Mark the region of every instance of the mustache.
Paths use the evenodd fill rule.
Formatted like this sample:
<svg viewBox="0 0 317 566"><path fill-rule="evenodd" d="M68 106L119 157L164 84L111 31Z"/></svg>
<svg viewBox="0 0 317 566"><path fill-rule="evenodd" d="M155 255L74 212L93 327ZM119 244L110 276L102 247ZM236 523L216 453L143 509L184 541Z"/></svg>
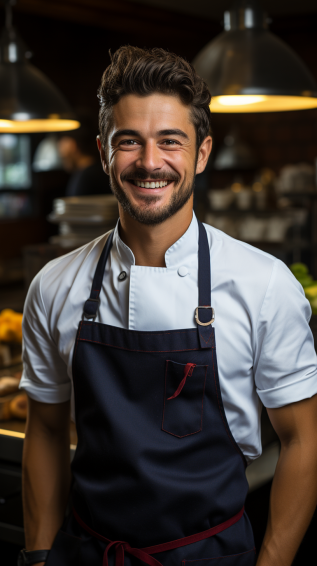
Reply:
<svg viewBox="0 0 317 566"><path fill-rule="evenodd" d="M166 181L176 181L176 182L180 180L180 176L175 172L169 172L165 171L148 173L143 169L136 169L135 171L127 173L122 173L120 176L121 181L137 180L150 180L157 181L155 180Z"/></svg>

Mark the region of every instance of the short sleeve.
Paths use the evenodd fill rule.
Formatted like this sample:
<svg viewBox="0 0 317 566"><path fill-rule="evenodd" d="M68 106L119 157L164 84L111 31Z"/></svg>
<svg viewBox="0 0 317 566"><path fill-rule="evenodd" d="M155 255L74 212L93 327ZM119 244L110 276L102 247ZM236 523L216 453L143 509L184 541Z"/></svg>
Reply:
<svg viewBox="0 0 317 566"><path fill-rule="evenodd" d="M263 404L268 408L276 408L311 397L317 393L317 361L313 337L309 325L311 314L311 307L305 296L303 289L287 267L281 261L275 260L270 280L262 306L257 327L257 341L254 364L254 373L257 392Z"/></svg>
<svg viewBox="0 0 317 566"><path fill-rule="evenodd" d="M47 315L42 298L41 289L41 280L42 272L40 272L33 281L30 287L25 303L23 317L23 371L20 388L24 389L32 399L46 403L57 403L64 402L70 399L71 395L71 382L67 372L67 366L60 356L49 331L49 327Z"/></svg>

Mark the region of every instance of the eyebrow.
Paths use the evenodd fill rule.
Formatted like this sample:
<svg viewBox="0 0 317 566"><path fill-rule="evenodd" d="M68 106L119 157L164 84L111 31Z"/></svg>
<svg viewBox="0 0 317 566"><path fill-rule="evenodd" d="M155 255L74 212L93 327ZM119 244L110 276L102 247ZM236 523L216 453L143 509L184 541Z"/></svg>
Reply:
<svg viewBox="0 0 317 566"><path fill-rule="evenodd" d="M172 136L174 135L182 137L188 140L189 138L187 134L183 131L179 129L167 129L165 130L160 130L158 133L158 135L163 136Z"/></svg>
<svg viewBox="0 0 317 566"><path fill-rule="evenodd" d="M164 129L166 130L161 130L156 133L160 136L179 136L184 138L188 140L189 138L187 134L183 131L179 129ZM119 137L124 136L142 137L139 131L130 129L119 129L113 134L112 139L115 139Z"/></svg>

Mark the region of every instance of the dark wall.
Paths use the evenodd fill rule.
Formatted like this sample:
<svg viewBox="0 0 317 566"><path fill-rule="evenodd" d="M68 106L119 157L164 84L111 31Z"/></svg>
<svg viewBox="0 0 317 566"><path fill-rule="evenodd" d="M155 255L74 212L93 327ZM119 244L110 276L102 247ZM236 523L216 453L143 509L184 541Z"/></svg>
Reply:
<svg viewBox="0 0 317 566"><path fill-rule="evenodd" d="M109 63L109 49L115 51L121 44L127 44L150 47L161 46L192 60L202 47L222 30L220 23L183 15L177 15L166 11L138 6L132 19L122 17L122 30L120 18L116 20L115 29L113 23L107 27L107 10L103 10L102 18L89 24L70 21L73 13L68 14L68 19L20 11L27 2L20 1L14 13L14 23L33 54L32 62L48 76L60 89L74 108L87 107L95 113L97 122L98 102L96 94L102 73ZM257 155L260 166L272 168L277 171L285 164L305 161L311 163L317 155L317 110L307 111L265 114L234 115L214 114L213 123L215 150L220 145L233 124L238 125L243 139L251 144ZM317 80L316 35L317 15L295 16L275 18L270 29L290 45L301 57ZM21 245L45 240L52 228L44 220L54 197L63 194L65 178L52 178L50 184L45 176L35 179L36 197L43 227L27 242L18 227L13 229L21 234ZM8 227L1 222L0 235L8 232ZM218 180L213 176L213 182L221 185L225 178ZM0 27L4 22L3 13L0 13ZM20 245L17 240L14 256ZM7 249L8 258L14 253ZM53 5L50 1L42 7Z"/></svg>
<svg viewBox="0 0 317 566"><path fill-rule="evenodd" d="M119 31L105 28L107 22L101 22L104 27L71 22L55 18L17 12L14 17L15 23L21 34L34 54L32 62L48 75L61 90L74 107L89 107L98 115L98 102L96 94L102 73L109 63L109 49L115 51L122 43L148 47L161 46L177 53L191 60L203 46L222 30L218 22L205 22L195 17L183 16L179 18L179 24L173 35L171 23L165 28L148 24L134 31L133 20L131 24L131 31ZM312 163L317 154L317 110L309 111L263 114L235 115L214 114L213 121L215 148L220 144L233 123L238 125L243 138L251 143L258 156L260 165L270 167L277 170L285 164L304 161ZM292 16L275 18L270 29L293 48L306 64L317 80L316 36L317 22L317 15ZM153 23L157 12L153 8ZM166 21L172 17L166 12ZM178 20L174 14L176 25Z"/></svg>

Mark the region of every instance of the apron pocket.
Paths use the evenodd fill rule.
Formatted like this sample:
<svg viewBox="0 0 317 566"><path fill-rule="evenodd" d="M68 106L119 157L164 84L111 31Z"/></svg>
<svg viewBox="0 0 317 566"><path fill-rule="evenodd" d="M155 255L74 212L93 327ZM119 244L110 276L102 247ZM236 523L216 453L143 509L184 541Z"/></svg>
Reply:
<svg viewBox="0 0 317 566"><path fill-rule="evenodd" d="M255 566L256 554L255 549L252 550L241 553L231 555L215 557L216 558L209 558L194 560L182 560L182 566Z"/></svg>
<svg viewBox="0 0 317 566"><path fill-rule="evenodd" d="M203 404L207 371L208 366L197 365L192 363L182 364L169 360L166 361L164 403L162 425L162 430L174 436L180 438L200 432L202 430L203 414Z"/></svg>
<svg viewBox="0 0 317 566"><path fill-rule="evenodd" d="M55 538L53 545L51 549L47 560L44 566L81 566L81 545L82 541L81 538L71 535L62 530L59 530Z"/></svg>

